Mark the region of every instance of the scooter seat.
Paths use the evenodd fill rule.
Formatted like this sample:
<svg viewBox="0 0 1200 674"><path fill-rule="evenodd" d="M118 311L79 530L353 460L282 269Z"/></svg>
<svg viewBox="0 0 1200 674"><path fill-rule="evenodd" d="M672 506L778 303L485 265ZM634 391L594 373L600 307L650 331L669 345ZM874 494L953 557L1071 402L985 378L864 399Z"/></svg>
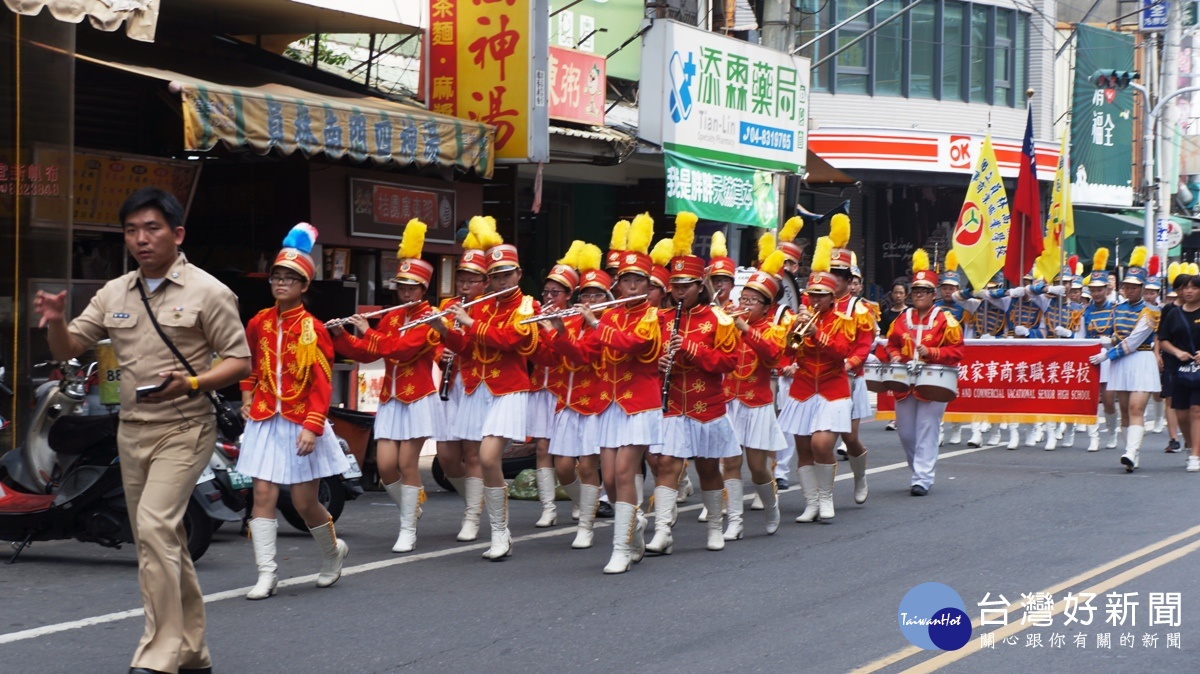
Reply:
<svg viewBox="0 0 1200 674"><path fill-rule="evenodd" d="M115 415L102 415L100 416L69 416L60 418L52 425L48 438L49 445L59 454L81 454L100 441L116 437L119 418Z"/></svg>
<svg viewBox="0 0 1200 674"><path fill-rule="evenodd" d="M11 488L0 487L0 513L10 514L17 513L30 513L48 510L54 502L55 495L28 494L16 491Z"/></svg>

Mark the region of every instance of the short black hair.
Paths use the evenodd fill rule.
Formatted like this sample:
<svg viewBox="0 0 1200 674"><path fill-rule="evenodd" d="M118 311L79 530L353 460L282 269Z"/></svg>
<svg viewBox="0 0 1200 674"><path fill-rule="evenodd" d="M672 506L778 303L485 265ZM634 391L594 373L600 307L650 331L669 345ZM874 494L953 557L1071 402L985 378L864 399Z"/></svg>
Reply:
<svg viewBox="0 0 1200 674"><path fill-rule="evenodd" d="M1189 286L1194 287L1200 288L1200 275L1185 275L1181 274L1176 278L1177 282L1181 278L1186 278L1184 283Z"/></svg>
<svg viewBox="0 0 1200 674"><path fill-rule="evenodd" d="M1177 291L1190 281L1193 275L1186 274L1182 274L1178 274L1172 283L1172 290Z"/></svg>
<svg viewBox="0 0 1200 674"><path fill-rule="evenodd" d="M183 226L184 208L178 199L172 194L156 187L149 186L140 189L129 195L123 203L119 211L119 223L122 227L129 215L145 208L155 208L161 212L173 230Z"/></svg>

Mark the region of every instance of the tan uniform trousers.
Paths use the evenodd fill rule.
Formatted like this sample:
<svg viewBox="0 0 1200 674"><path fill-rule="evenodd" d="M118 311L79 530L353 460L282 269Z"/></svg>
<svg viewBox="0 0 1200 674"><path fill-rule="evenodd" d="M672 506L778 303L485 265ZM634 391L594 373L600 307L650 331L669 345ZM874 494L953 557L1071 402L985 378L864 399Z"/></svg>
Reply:
<svg viewBox="0 0 1200 674"><path fill-rule="evenodd" d="M118 445L126 501L138 556L139 581L145 612L145 629L130 666L175 673L179 667L200 668L211 666L210 654L205 642L205 611L201 589L187 548L183 516L197 480L207 465L215 447L216 428L212 417L205 421L193 420L166 422L122 421L119 426Z"/></svg>

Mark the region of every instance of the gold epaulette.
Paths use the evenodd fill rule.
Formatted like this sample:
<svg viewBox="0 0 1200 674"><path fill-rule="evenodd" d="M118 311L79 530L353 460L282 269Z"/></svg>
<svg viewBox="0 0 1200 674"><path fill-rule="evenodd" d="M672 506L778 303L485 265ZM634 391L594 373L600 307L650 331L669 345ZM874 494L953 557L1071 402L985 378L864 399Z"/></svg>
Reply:
<svg viewBox="0 0 1200 674"><path fill-rule="evenodd" d="M529 344L524 348L518 348L517 351L520 355L528 357L536 351L538 340L539 332L535 323L522 324L521 321L534 316L533 297L524 295L519 306L509 317L509 322L520 336L529 337Z"/></svg>
<svg viewBox="0 0 1200 674"><path fill-rule="evenodd" d="M658 318L658 308L650 307L634 328L634 334L640 338L650 340L654 347L645 354L638 358L640 362L647 363L654 362L659 358L662 339L662 334Z"/></svg>

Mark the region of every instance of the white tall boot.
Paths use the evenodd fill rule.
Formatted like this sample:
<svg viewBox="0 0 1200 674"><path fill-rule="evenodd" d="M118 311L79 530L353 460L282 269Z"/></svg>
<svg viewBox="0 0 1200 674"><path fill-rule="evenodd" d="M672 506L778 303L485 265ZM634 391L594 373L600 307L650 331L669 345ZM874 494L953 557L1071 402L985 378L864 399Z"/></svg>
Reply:
<svg viewBox="0 0 1200 674"><path fill-rule="evenodd" d="M1025 440L1025 446L1032 447L1041 442L1042 436L1042 424L1035 422L1027 432Z"/></svg>
<svg viewBox="0 0 1200 674"><path fill-rule="evenodd" d="M646 551L645 533L648 522L647 518L642 514L640 506L635 506L634 511L634 528L629 543L630 556L631 560L634 564L639 563L643 558Z"/></svg>
<svg viewBox="0 0 1200 674"><path fill-rule="evenodd" d="M977 422L973 422L971 425L971 434L967 442L967 447L979 447L983 445L983 440L981 428L981 424Z"/></svg>
<svg viewBox="0 0 1200 674"><path fill-rule="evenodd" d="M542 509L541 516L535 524L536 528L547 528L556 525L557 511L555 500L556 474L553 468L537 468L536 473L536 482L539 499Z"/></svg>
<svg viewBox="0 0 1200 674"><path fill-rule="evenodd" d="M1132 425L1127 428L1126 450L1120 459L1121 463L1125 466L1126 472L1132 472L1139 467L1139 461L1140 449L1145 432L1144 426Z"/></svg>
<svg viewBox="0 0 1200 674"><path fill-rule="evenodd" d="M823 520L828 520L833 518L835 514L833 499L833 487L835 479L837 464L813 464L817 478L819 499L819 517Z"/></svg>
<svg viewBox="0 0 1200 674"><path fill-rule="evenodd" d="M1010 436L1007 445L1007 449L1014 450L1018 448L1019 442L1019 424L1011 423L1009 425Z"/></svg>
<svg viewBox="0 0 1200 674"><path fill-rule="evenodd" d="M464 515L460 531L457 535L457 541L475 541L478 535L484 499L484 486L482 478L468 477L464 479L464 488L463 492L465 505Z"/></svg>
<svg viewBox="0 0 1200 674"><path fill-rule="evenodd" d="M276 594L277 582L276 546L277 526L276 519L254 518L249 521L248 526L258 572L258 576L256 584L246 596L247 599L254 600L264 599Z"/></svg>
<svg viewBox="0 0 1200 674"><path fill-rule="evenodd" d="M722 518L719 514L721 510L721 505L725 497L725 490L705 490L701 492L703 501L710 511L710 516L707 523L707 541L706 548L711 551L724 550L725 542L722 532Z"/></svg>
<svg viewBox="0 0 1200 674"><path fill-rule="evenodd" d="M1057 434L1053 427L1052 427L1047 434L1047 440L1044 449L1047 451L1054 451L1057 447L1058 439Z"/></svg>
<svg viewBox="0 0 1200 674"><path fill-rule="evenodd" d="M512 549L512 542L510 532L508 528L508 491L506 487L484 487L484 499L488 515L491 532L491 545L488 550L483 553L483 558L493 561L499 561L511 555Z"/></svg>
<svg viewBox="0 0 1200 674"><path fill-rule="evenodd" d="M1104 417L1110 436L1106 448L1113 449L1118 446L1120 439L1121 426L1119 425L1118 416L1116 413L1111 414L1105 413Z"/></svg>
<svg viewBox="0 0 1200 674"><path fill-rule="evenodd" d="M593 546L594 526L598 504L600 486L583 484L579 486L579 503L580 517L578 522L576 536L571 546L574 549L586 549Z"/></svg>
<svg viewBox="0 0 1200 674"><path fill-rule="evenodd" d="M685 462L681 475L676 493L677 503L685 503L688 497L694 493L694 488L687 471L687 462Z"/></svg>
<svg viewBox="0 0 1200 674"><path fill-rule="evenodd" d="M577 477L569 484L563 485L564 492L567 494L572 504L572 521L578 521L580 516L581 483Z"/></svg>
<svg viewBox="0 0 1200 674"><path fill-rule="evenodd" d="M627 572L632 564L630 552L630 542L635 525L635 505L619 501L614 503L613 548L612 555L608 563L602 571L606 574L618 574Z"/></svg>
<svg viewBox="0 0 1200 674"><path fill-rule="evenodd" d="M1099 450L1100 437L1099 436L1099 424L1092 424L1087 426L1087 432L1089 439L1089 443L1087 449L1088 452L1095 452Z"/></svg>
<svg viewBox="0 0 1200 674"><path fill-rule="evenodd" d="M1160 410L1163 406L1161 402L1157 401L1151 396L1146 406L1144 417L1144 426L1147 433L1161 433L1165 424L1165 419L1164 424L1160 424L1161 416Z"/></svg>
<svg viewBox="0 0 1200 674"><path fill-rule="evenodd" d="M1076 423L1070 423L1066 425L1066 430L1062 439L1062 446L1070 448L1073 447L1075 440L1077 431L1080 425Z"/></svg>
<svg viewBox="0 0 1200 674"><path fill-rule="evenodd" d="M635 496L637 500L635 504L635 517L637 521L636 529L644 533L648 525L648 520L643 510L642 505L644 501L644 476L638 471L634 476ZM636 563L640 561L640 555L633 555L637 558L633 560Z"/></svg>
<svg viewBox="0 0 1200 674"><path fill-rule="evenodd" d="M1000 428L1001 424L996 424L991 427L992 429L991 434L987 440L987 444L992 445L1000 445L1002 436Z"/></svg>
<svg viewBox="0 0 1200 674"><path fill-rule="evenodd" d="M322 588L331 586L340 578L343 562L348 553L348 546L344 541L337 538L333 519L331 516L327 523L318 527L309 529L310 533L321 548L323 555L322 566L315 586Z"/></svg>
<svg viewBox="0 0 1200 674"><path fill-rule="evenodd" d="M675 517L674 511L677 507L676 498L676 490L663 486L656 486L653 497L655 512L655 520L654 535L650 543L645 546L646 551L656 554L671 554L673 544L671 527Z"/></svg>
<svg viewBox="0 0 1200 674"><path fill-rule="evenodd" d="M404 485L399 482L384 485L388 494L396 503L399 509L400 529L399 535L391 551L399 553L410 552L415 549L417 510L420 505L423 494L421 487Z"/></svg>
<svg viewBox="0 0 1200 674"><path fill-rule="evenodd" d="M859 456L849 456L849 462L853 474L854 490L854 500L856 504L863 504L867 500L868 494L868 486L866 478L867 462L867 453L865 452Z"/></svg>
<svg viewBox="0 0 1200 674"><path fill-rule="evenodd" d="M773 480L766 484L755 484L754 487L757 494L763 503L766 516L766 530L769 535L775 534L779 527L781 519L781 515L778 504L778 499L775 482Z"/></svg>
<svg viewBox="0 0 1200 674"><path fill-rule="evenodd" d="M756 493L754 498L752 501L749 509L753 511L760 511L764 509L764 503L759 495Z"/></svg>
<svg viewBox="0 0 1200 674"><path fill-rule="evenodd" d="M727 541L741 540L744 534L744 524L743 520L744 506L744 486L741 478L732 480L726 480L724 484L728 515L727 520L727 527L722 538Z"/></svg>
<svg viewBox="0 0 1200 674"><path fill-rule="evenodd" d="M963 423L952 423L952 431L949 440L950 444L954 445L958 445L962 443L962 439Z"/></svg>
<svg viewBox="0 0 1200 674"><path fill-rule="evenodd" d="M817 478L814 466L808 465L799 467L797 471L798 478L806 501L806 507L802 514L796 518L795 522L804 523L812 522L818 519L820 499Z"/></svg>

